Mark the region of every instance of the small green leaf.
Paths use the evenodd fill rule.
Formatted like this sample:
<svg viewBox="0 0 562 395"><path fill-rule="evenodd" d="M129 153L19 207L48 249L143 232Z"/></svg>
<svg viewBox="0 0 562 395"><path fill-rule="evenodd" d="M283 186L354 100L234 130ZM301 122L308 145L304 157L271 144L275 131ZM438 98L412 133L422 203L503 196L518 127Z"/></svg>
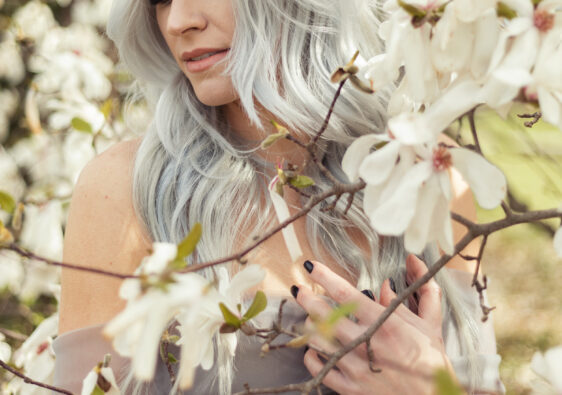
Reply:
<svg viewBox="0 0 562 395"><path fill-rule="evenodd" d="M0 208L5 211L11 214L14 212L16 205L15 199L9 194L3 191L0 191Z"/></svg>
<svg viewBox="0 0 562 395"><path fill-rule="evenodd" d="M246 312L243 317L244 320L248 320L253 318L263 311L264 311L267 306L267 297L263 291L257 291L253 301L251 305Z"/></svg>
<svg viewBox="0 0 562 395"><path fill-rule="evenodd" d="M219 303L219 306L225 320L226 324L227 324L237 329L241 326L242 322L240 318L230 311L227 306L223 303Z"/></svg>
<svg viewBox="0 0 562 395"><path fill-rule="evenodd" d="M96 386L92 392L91 395L105 395L105 393L97 384Z"/></svg>
<svg viewBox="0 0 562 395"><path fill-rule="evenodd" d="M196 223L193 227L190 232L182 242L178 246L178 252L175 260L182 260L193 253L201 237L202 233L202 227L200 223Z"/></svg>
<svg viewBox="0 0 562 395"><path fill-rule="evenodd" d="M113 100L111 99L107 99L102 105L100 109L106 120L110 118L109 117L111 114L113 107Z"/></svg>
<svg viewBox="0 0 562 395"><path fill-rule="evenodd" d="M302 188L306 188L315 185L315 182L309 177L301 175L297 176L289 179L290 184L297 188L301 189Z"/></svg>
<svg viewBox="0 0 562 395"><path fill-rule="evenodd" d="M344 304L339 306L332 311L326 320L326 324L333 325L342 318L343 318L355 312L358 306L357 303L350 303Z"/></svg>
<svg viewBox="0 0 562 395"><path fill-rule="evenodd" d="M461 395L465 393L458 385L452 377L449 372L443 369L439 369L435 374L435 386L437 395Z"/></svg>
<svg viewBox="0 0 562 395"><path fill-rule="evenodd" d="M167 356L168 358L168 362L174 364L178 362L177 358L170 352L169 351Z"/></svg>
<svg viewBox="0 0 562 395"><path fill-rule="evenodd" d="M269 136L261 143L261 147L262 149L266 149L270 147L278 141L287 137L289 134L288 130L286 128L279 125L274 121L272 121L272 124L277 128L278 132L273 134Z"/></svg>
<svg viewBox="0 0 562 395"><path fill-rule="evenodd" d="M411 16L415 18L422 18L426 16L427 12L413 5L409 4L402 0L398 0L398 5Z"/></svg>
<svg viewBox="0 0 562 395"><path fill-rule="evenodd" d="M171 335L170 337L169 335L168 341L171 343L175 343L179 341L180 339L181 338L177 335Z"/></svg>
<svg viewBox="0 0 562 395"><path fill-rule="evenodd" d="M91 134L93 133L93 130L91 124L81 118L77 117L74 117L71 122L71 126L76 130L80 132Z"/></svg>
<svg viewBox="0 0 562 395"><path fill-rule="evenodd" d="M506 4L502 2L498 2L496 12L499 17L503 17L509 20L513 19L517 16L517 12Z"/></svg>

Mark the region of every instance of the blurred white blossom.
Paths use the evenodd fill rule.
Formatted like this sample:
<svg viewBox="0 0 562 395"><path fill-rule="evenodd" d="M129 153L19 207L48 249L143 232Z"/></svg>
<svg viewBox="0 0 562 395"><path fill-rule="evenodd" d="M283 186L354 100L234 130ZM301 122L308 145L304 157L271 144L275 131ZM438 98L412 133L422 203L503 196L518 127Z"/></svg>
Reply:
<svg viewBox="0 0 562 395"><path fill-rule="evenodd" d="M31 205L26 205L24 213L24 220L20 240L22 246L39 256L58 261L62 261L62 248L63 244L62 223L62 210L60 201L53 200L41 206ZM30 261L24 262L25 276L20 295L23 300L33 299L41 293L51 294L51 284L58 283L60 269L56 267L40 262Z"/></svg>
<svg viewBox="0 0 562 395"><path fill-rule="evenodd" d="M558 394L562 393L562 346L558 346L547 350L544 354L540 352L536 352L533 356L531 363L532 370L543 379L552 386L552 393Z"/></svg>
<svg viewBox="0 0 562 395"><path fill-rule="evenodd" d="M5 337L1 332L0 334L0 360L4 362L9 362L11 358L12 352L11 346L5 342Z"/></svg>
<svg viewBox="0 0 562 395"><path fill-rule="evenodd" d="M113 0L78 0L72 9L72 17L75 22L102 27L107 23L111 6Z"/></svg>
<svg viewBox="0 0 562 395"><path fill-rule="evenodd" d="M53 338L56 336L58 329L58 313L42 321L42 322L14 354L14 362L17 367L22 368L26 376L43 383L52 384L55 364L55 356L52 347ZM36 395L43 394L45 390L34 385L26 384L19 378L16 378L10 382L10 390L27 395Z"/></svg>
<svg viewBox="0 0 562 395"><path fill-rule="evenodd" d="M38 0L33 0L28 2L23 6L17 10L13 16L13 22L15 26L16 33L19 37L33 40L34 41L40 41L51 29L57 25L51 10L46 4Z"/></svg>
<svg viewBox="0 0 562 395"><path fill-rule="evenodd" d="M22 82L25 77L25 67L19 46L16 42L12 34L6 33L3 42L0 42L0 79L5 79L13 86L14 86Z"/></svg>

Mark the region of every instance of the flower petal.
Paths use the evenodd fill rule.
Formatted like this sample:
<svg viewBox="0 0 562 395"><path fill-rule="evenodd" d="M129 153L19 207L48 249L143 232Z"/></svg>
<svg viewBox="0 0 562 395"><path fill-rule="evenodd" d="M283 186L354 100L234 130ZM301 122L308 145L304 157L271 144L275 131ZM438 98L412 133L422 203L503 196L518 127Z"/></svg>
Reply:
<svg viewBox="0 0 562 395"><path fill-rule="evenodd" d="M485 209L492 209L498 206L502 201L505 196L507 189L506 180L504 174L497 168L480 155L466 149L458 148L450 149L453 160L454 167L460 172L471 188L479 205Z"/></svg>
<svg viewBox="0 0 562 395"><path fill-rule="evenodd" d="M387 180L397 161L399 152L401 145L398 141L390 141L388 144L367 156L359 168L359 175L367 184L374 185L379 185Z"/></svg>
<svg viewBox="0 0 562 395"><path fill-rule="evenodd" d="M424 185L420 189L419 196L417 201L415 214L405 233L404 238L405 247L407 251L416 254L420 254L428 243L430 227L432 219L432 215L440 193L440 189L436 177L430 177Z"/></svg>
<svg viewBox="0 0 562 395"><path fill-rule="evenodd" d="M385 235L400 235L406 230L412 219L415 213L416 204L420 187L424 181L430 177L432 172L431 164L428 162L421 162L410 169L406 174L389 199L381 204L370 216L371 223L374 229L379 233Z"/></svg>
<svg viewBox="0 0 562 395"><path fill-rule="evenodd" d="M348 148L342 160L342 168L350 181L353 182L357 181L359 177L359 169L361 164L370 151L373 145L382 141L388 141L387 135L379 135L371 134L357 138Z"/></svg>

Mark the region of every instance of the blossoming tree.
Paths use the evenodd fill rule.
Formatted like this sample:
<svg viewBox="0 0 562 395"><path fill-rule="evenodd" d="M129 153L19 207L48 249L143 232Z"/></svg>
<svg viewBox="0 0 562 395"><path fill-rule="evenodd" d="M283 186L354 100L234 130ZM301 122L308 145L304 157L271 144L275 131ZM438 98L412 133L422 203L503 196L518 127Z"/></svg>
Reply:
<svg viewBox="0 0 562 395"><path fill-rule="evenodd" d="M339 86L326 120L310 143L300 141L276 122L278 132L262 143L263 149L284 138L307 149L312 159L333 183L332 190L310 196L300 212L291 216L282 195L286 186L303 192L315 181L279 163L277 176L271 182L269 191L280 223L234 256L186 267L185 258L195 250L202 230L195 227L180 245L154 244L153 251L132 276L102 273L124 279L120 294L128 306L103 329L119 354L131 358L134 375L141 381L153 379L156 360L161 357L168 366L179 362L177 378L170 367L170 379L183 389L192 386L195 367L210 368L214 360L213 341L217 340L232 354L236 349L236 332L265 338L280 331L293 337L286 347L300 347L306 345L308 333L298 333L278 327L260 329L253 320L267 307L266 296L258 291L248 309L241 309L242 292L263 281L264 271L252 263L230 280L223 265L244 259L247 254L277 232L283 232L289 252L299 257L300 248L290 224L324 201L364 194L363 210L377 234L404 237L406 250L417 255L430 243L437 243L444 254L426 274L394 299L380 318L365 333L330 356L324 368L313 380L299 385L303 394L314 390L342 356L369 339L395 309L442 268L456 254L478 262L474 278L475 293L486 288L477 277L488 236L513 225L562 218L560 208L519 211L505 199L509 189L504 173L484 157L478 126L478 112L487 108L505 117L519 101L535 107L535 113L520 114L531 128L541 119L562 130L562 0L386 0L384 4L385 19L378 32L387 50L369 60L356 53L346 65L333 72L332 81ZM112 0L50 1L31 0L22 4L1 0L0 9L6 17L0 44L0 139L5 143L0 152L0 266L2 273L1 284L26 301L43 294L57 295L58 268L62 266L83 270L93 270L61 261L64 208L78 175L85 163L114 142L131 136L121 117L127 76L116 67L106 40L99 35ZM347 89L360 89L367 94L386 89L390 92L387 127L356 139L349 147L342 163L349 182L338 182L317 158L315 145L322 136L340 95ZM49 390L69 393L51 386L54 358L51 343L57 332L57 314L45 319L27 339L9 331L0 332L0 365L10 373L3 390L16 393L38 393ZM505 217L488 223L477 224L449 210L455 177L465 179L482 209L503 208ZM83 394L120 393L108 358L96 365L84 380ZM562 365L558 348L532 359L535 370L562 391L553 369ZM468 119L471 142L452 142L451 125ZM150 115L142 101L129 107L141 126ZM465 246L479 238L482 246L477 256L462 255ZM555 250L562 257L562 228L552 230ZM454 221L466 228L465 236L455 244L452 229ZM217 278L210 280L197 272L211 266L217 266ZM4 336L19 338L24 343L13 353ZM182 346L179 358L164 351L169 342ZM63 27L53 15L53 7L71 22ZM178 335L170 335L166 329L172 321L178 323ZM350 312L343 305L331 320ZM273 352L265 342L263 352ZM482 304L484 317L490 310Z"/></svg>

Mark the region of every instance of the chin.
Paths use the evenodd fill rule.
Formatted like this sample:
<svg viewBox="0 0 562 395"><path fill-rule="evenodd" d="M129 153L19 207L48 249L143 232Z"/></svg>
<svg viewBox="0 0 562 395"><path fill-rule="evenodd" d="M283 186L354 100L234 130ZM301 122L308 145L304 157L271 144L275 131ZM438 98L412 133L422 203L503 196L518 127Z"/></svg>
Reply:
<svg viewBox="0 0 562 395"><path fill-rule="evenodd" d="M238 96L230 79L231 78L225 77L216 78L211 80L206 80L199 83L193 83L194 91L199 101L206 106L215 107L227 105L237 100Z"/></svg>

